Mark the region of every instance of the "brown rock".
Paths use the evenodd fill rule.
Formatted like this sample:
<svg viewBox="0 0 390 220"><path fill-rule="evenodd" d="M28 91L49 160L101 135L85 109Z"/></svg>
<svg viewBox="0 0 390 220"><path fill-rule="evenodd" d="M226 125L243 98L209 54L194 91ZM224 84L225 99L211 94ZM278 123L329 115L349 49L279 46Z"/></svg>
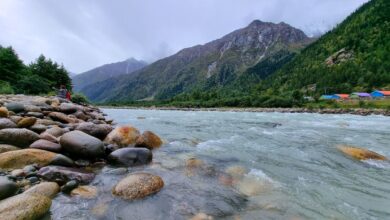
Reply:
<svg viewBox="0 0 390 220"><path fill-rule="evenodd" d="M0 201L0 219L9 220L23 220L38 219L50 210L51 204L51 199L45 196L37 194L27 194L24 193L17 195L4 200Z"/></svg>
<svg viewBox="0 0 390 220"><path fill-rule="evenodd" d="M41 139L42 139L55 143L59 143L59 139L51 134L47 132L44 132L40 134L39 137Z"/></svg>
<svg viewBox="0 0 390 220"><path fill-rule="evenodd" d="M0 118L0 129L12 128L16 128L17 126L13 121L7 118Z"/></svg>
<svg viewBox="0 0 390 220"><path fill-rule="evenodd" d="M87 199L91 199L96 197L98 192L97 188L93 186L89 186L85 185L86 186L80 186L72 190L70 194L72 196L78 196Z"/></svg>
<svg viewBox="0 0 390 220"><path fill-rule="evenodd" d="M345 154L354 158L358 160L366 160L370 159L377 160L389 160L386 157L375 152L368 150L356 147L345 145L340 145L336 147Z"/></svg>
<svg viewBox="0 0 390 220"><path fill-rule="evenodd" d="M8 152L9 151L19 150L21 149L12 145L2 144L0 144L0 153Z"/></svg>
<svg viewBox="0 0 390 220"><path fill-rule="evenodd" d="M60 144L51 142L47 140L41 139L36 141L30 145L30 148L39 149L54 152L60 152L61 150L62 149Z"/></svg>
<svg viewBox="0 0 390 220"><path fill-rule="evenodd" d="M157 148L161 146L163 142L162 141L156 134L150 131L144 131L143 134L136 139L136 147L144 147L150 149L152 149Z"/></svg>
<svg viewBox="0 0 390 220"><path fill-rule="evenodd" d="M105 142L109 144L116 144L121 147L125 147L129 145L132 145L136 143L136 139L140 136L140 132L136 128L129 126L119 126L112 131L108 134L104 141Z"/></svg>
<svg viewBox="0 0 390 220"><path fill-rule="evenodd" d="M130 200L140 199L152 194L159 192L164 185L164 183L161 177L157 176L147 173L134 173L121 180L117 185L113 188L112 193L117 196Z"/></svg>
<svg viewBox="0 0 390 220"><path fill-rule="evenodd" d="M0 117L9 117L9 113L7 108L3 107L0 107Z"/></svg>
<svg viewBox="0 0 390 220"><path fill-rule="evenodd" d="M50 112L48 116L52 118L54 120L59 121L63 123L76 123L76 120L67 116L66 114L59 112Z"/></svg>
<svg viewBox="0 0 390 220"><path fill-rule="evenodd" d="M23 193L28 194L36 194L44 196L51 198L54 198L56 195L60 190L60 189L59 185L55 182L43 182L30 188L26 191Z"/></svg>
<svg viewBox="0 0 390 220"><path fill-rule="evenodd" d="M45 131L45 133L47 133L55 137L59 137L63 135L64 133L65 135L65 130L59 127L55 126L51 128L50 128Z"/></svg>
<svg viewBox="0 0 390 220"><path fill-rule="evenodd" d="M39 139L39 135L34 132L27 129L7 128L8 129L4 129L0 130L0 144L8 144L23 148L27 147L35 141Z"/></svg>
<svg viewBox="0 0 390 220"><path fill-rule="evenodd" d="M22 119L17 123L19 124L17 124L19 128L27 128L35 124L35 123L37 119L34 117L26 117Z"/></svg>

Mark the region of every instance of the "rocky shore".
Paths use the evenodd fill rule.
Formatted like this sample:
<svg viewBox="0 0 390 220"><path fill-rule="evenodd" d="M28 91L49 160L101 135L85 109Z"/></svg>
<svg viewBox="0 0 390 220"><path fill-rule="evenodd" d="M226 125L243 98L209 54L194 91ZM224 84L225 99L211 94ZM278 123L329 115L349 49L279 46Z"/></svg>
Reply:
<svg viewBox="0 0 390 220"><path fill-rule="evenodd" d="M118 166L136 166L151 163L153 156L153 150L163 145L161 139L151 131L146 131L142 133L136 128L129 126L120 126L114 127L113 121L106 119L105 115L96 107L88 105L79 105L60 98L17 95L0 95L0 219L14 220L21 219L38 219L50 210L52 200L58 192L72 196L91 197L96 196L96 187L88 185L95 177L93 168L110 164ZM162 178L149 173L133 173L117 183L112 189L112 195L127 200L139 199L158 192L165 185Z"/></svg>
<svg viewBox="0 0 390 220"><path fill-rule="evenodd" d="M268 112L291 113L306 113L329 114L349 114L365 116L372 115L379 115L390 116L390 110L382 109L365 109L361 108L353 109L320 109L298 108L238 108L229 107L211 108L190 108L168 107L141 107L123 106L119 107L115 106L99 106L105 108L137 109L150 110L164 110L187 111L209 111L232 112Z"/></svg>

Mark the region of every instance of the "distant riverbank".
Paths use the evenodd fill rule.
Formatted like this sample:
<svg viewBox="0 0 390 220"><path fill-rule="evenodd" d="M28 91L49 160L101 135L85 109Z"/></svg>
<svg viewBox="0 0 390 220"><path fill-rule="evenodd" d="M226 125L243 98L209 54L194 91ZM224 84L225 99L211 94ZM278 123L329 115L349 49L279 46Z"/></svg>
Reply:
<svg viewBox="0 0 390 220"><path fill-rule="evenodd" d="M145 107L123 106L99 106L100 108L123 109L131 109L154 110L164 110L187 111L210 111L233 112L269 112L292 113L307 113L330 114L350 114L366 116L367 115L379 115L390 116L390 110L382 109L365 109L361 108L351 109L334 108L336 109L327 108L321 109L299 108L248 108L244 107L240 108L236 107L229 107L207 108L193 108L171 107Z"/></svg>

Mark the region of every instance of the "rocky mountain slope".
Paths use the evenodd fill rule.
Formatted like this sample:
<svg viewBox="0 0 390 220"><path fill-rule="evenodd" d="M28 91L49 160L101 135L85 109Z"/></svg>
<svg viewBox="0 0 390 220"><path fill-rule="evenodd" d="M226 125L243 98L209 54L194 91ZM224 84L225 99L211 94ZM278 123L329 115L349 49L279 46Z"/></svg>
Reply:
<svg viewBox="0 0 390 220"><path fill-rule="evenodd" d="M142 100L158 100L170 98L178 94L196 89L210 89L224 87L230 84L239 78L244 74L246 69L266 60L274 55L279 57L283 54L293 54L312 41L303 32L284 23L277 24L255 20L246 27L235 31L219 39L206 44L184 49L172 56L159 60L140 70L132 74L111 78L107 80L87 86L82 90L91 100L100 102L115 101ZM269 73L263 73L265 76Z"/></svg>
<svg viewBox="0 0 390 220"><path fill-rule="evenodd" d="M133 58L131 58L124 61L108 64L101 66L80 74L72 76L72 80L75 91L79 92L83 92L84 87L86 87L92 84L106 80L106 79L114 77L125 74L129 74L146 66L147 64L146 62L137 60Z"/></svg>

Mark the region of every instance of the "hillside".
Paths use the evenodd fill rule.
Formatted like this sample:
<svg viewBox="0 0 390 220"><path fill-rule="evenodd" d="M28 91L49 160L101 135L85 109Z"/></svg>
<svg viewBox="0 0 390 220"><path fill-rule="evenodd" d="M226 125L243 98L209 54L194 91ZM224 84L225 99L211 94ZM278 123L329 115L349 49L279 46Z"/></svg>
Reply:
<svg viewBox="0 0 390 220"><path fill-rule="evenodd" d="M231 85L234 81L242 76L247 68L251 67L273 56L281 56L281 53L293 54L298 51L311 41L303 32L284 23L275 24L256 20L244 28L235 31L219 39L206 44L184 49L172 56L159 60L140 70L132 74L113 78L86 87L84 92L91 100L100 102L107 101L155 100L162 100L171 98L178 94L196 89L211 90Z"/></svg>
<svg viewBox="0 0 390 220"><path fill-rule="evenodd" d="M139 61L133 58L131 58L124 61L104 65L93 69L86 72L75 75L72 78L73 85L75 91L79 92L83 92L84 88L95 83L114 77L124 74L129 74L144 67L148 64L143 61Z"/></svg>
<svg viewBox="0 0 390 220"><path fill-rule="evenodd" d="M353 91L370 91L390 86L390 1L386 0L372 0L364 5L333 30L323 36L316 42L305 49L297 56L274 75L260 84L257 90L262 91L272 88L280 92L285 93L289 91L298 90L309 95L319 95L325 93L349 93Z"/></svg>

